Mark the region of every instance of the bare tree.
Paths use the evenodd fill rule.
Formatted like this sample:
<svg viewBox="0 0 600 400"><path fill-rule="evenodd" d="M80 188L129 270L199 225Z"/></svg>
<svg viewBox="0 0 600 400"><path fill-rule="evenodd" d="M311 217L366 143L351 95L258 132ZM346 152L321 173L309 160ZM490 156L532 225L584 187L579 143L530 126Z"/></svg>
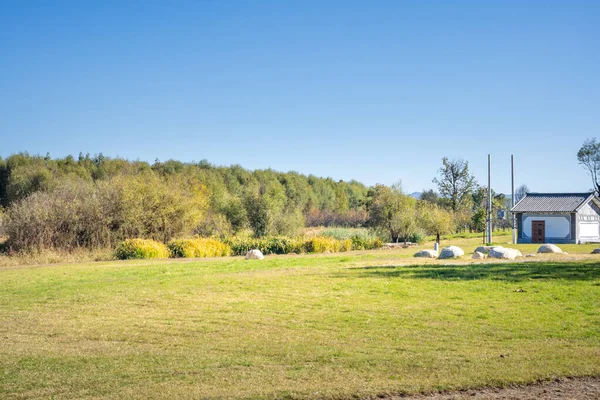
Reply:
<svg viewBox="0 0 600 400"><path fill-rule="evenodd" d="M530 190L528 186L524 184L521 184L515 191L515 198L514 200L515 204L525 197L526 194L530 192Z"/></svg>
<svg viewBox="0 0 600 400"><path fill-rule="evenodd" d="M591 176L594 190L597 195L600 194L600 184L599 180L600 170L600 143L594 138L592 139L587 139L579 150L577 154L578 161L587 169Z"/></svg>

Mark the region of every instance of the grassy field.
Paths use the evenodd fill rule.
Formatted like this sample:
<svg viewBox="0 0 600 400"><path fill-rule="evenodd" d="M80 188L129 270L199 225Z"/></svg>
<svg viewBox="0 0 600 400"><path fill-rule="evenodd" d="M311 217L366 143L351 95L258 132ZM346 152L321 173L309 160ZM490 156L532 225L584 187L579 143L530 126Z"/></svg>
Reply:
<svg viewBox="0 0 600 400"><path fill-rule="evenodd" d="M411 258L414 249L343 253L332 255L270 256L265 261L245 261L240 258L112 262L0 268L0 398L352 398L371 395L524 383L559 376L600 375L600 257L573 253L589 253L591 246L563 246L570 255L542 256L522 262L422 261ZM452 241L470 252L479 242L473 238ZM516 246L525 253L536 251L525 246Z"/></svg>

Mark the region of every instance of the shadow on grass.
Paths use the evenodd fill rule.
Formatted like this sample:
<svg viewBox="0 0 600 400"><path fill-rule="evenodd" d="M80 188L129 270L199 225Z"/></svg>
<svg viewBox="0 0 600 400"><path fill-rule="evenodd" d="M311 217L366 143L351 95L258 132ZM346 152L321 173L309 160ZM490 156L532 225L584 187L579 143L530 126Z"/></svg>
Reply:
<svg viewBox="0 0 600 400"><path fill-rule="evenodd" d="M391 267L387 266L355 268L363 271L362 276L368 277L422 279L459 280L497 280L517 282L527 280L571 280L575 281L600 280L600 263L564 262L530 262L526 263L511 263L493 264L489 263L457 265L420 265Z"/></svg>

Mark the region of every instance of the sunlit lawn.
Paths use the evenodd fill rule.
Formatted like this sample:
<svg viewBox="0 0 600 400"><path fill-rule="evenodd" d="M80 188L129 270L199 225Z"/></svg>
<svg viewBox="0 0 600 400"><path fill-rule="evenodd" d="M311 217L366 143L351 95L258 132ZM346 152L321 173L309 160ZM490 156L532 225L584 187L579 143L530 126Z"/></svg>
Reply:
<svg viewBox="0 0 600 400"><path fill-rule="evenodd" d="M449 265L437 260L415 262L412 250L360 252L322 256L281 256L253 262L231 257L223 260L114 262L0 269L0 398L333 398L519 383L559 376L600 375L600 263L589 256L583 261L564 256L536 258L536 262L473 264L470 260ZM465 239L460 244L474 248L477 241Z"/></svg>

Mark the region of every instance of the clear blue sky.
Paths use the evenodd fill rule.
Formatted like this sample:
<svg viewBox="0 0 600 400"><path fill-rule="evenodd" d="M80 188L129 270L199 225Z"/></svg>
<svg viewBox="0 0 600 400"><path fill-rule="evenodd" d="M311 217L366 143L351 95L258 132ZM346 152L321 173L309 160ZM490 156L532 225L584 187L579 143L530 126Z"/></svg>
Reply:
<svg viewBox="0 0 600 400"><path fill-rule="evenodd" d="M2 1L0 8L0 157L21 151L59 156L89 152L152 161L172 158L187 161L206 159L218 165L240 164L245 167L296 171L341 179L390 184L401 179L407 192L429 188L443 157L467 159L479 183L486 183L487 152L493 154L494 190L504 193L510 190L509 154L515 153L517 184L526 183L534 191L570 191L590 189L589 177L577 163L576 152L586 138L600 135L600 1L260 1Z"/></svg>

